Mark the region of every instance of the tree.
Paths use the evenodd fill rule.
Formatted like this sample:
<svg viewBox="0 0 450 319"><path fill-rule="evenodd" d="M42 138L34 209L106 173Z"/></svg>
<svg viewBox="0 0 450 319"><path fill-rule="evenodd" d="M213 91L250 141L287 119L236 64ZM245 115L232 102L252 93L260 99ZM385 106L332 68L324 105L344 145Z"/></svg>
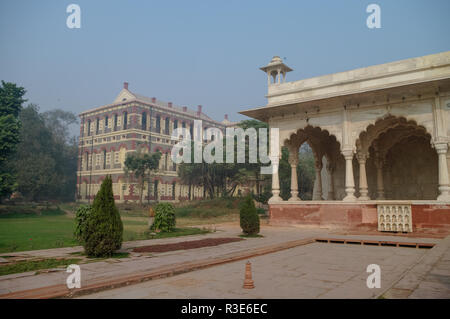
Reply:
<svg viewBox="0 0 450 319"><path fill-rule="evenodd" d="M20 112L22 108L22 104L26 101L23 97L26 92L23 87L17 87L16 84L2 81L0 88L0 199L7 197L15 190L17 185L15 176L14 167L10 161L16 150L20 139L20 130L21 124L18 118Z"/></svg>
<svg viewBox="0 0 450 319"><path fill-rule="evenodd" d="M74 114L58 110L43 113L39 113L38 105L31 104L22 110L19 116L22 126L20 133L21 142L19 143L15 157L11 159L12 164L17 172L17 186L20 193L26 198L34 201L51 199L56 200L70 201L74 198L76 187L77 149L76 140L69 137L68 126L76 118ZM47 114L57 114L50 118ZM64 117L68 117L72 120L65 120Z"/></svg>
<svg viewBox="0 0 450 319"><path fill-rule="evenodd" d="M241 204L240 211L240 226L244 234L249 235L255 235L259 233L260 229L260 223L256 208L251 194L248 194L244 199Z"/></svg>
<svg viewBox="0 0 450 319"><path fill-rule="evenodd" d="M107 176L103 182L100 189L96 195L92 206L92 210L88 216L87 222L85 222L86 228L83 235L83 244L87 255L95 257L106 256L111 256L114 251L121 248L123 237L123 224L118 210L115 204L112 186L112 180L110 176Z"/></svg>
<svg viewBox="0 0 450 319"><path fill-rule="evenodd" d="M139 195L139 201L142 206L142 200L144 184L145 180L149 180L149 177L152 171L156 170L159 166L159 162L161 158L162 154L158 151L151 154L146 153L136 152L128 154L124 164L124 169L126 176L133 174L138 181ZM147 186L150 187L150 184Z"/></svg>

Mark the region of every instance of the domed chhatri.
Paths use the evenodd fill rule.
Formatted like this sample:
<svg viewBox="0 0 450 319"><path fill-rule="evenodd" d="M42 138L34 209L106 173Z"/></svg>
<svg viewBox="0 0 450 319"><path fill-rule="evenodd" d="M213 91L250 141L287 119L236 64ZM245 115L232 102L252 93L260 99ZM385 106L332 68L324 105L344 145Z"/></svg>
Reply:
<svg viewBox="0 0 450 319"><path fill-rule="evenodd" d="M285 82L286 78L286 73L292 71L292 69L283 63L283 60L278 56L274 56L267 66L259 68L263 71L268 74L268 85ZM273 81L272 83L271 79L272 77Z"/></svg>

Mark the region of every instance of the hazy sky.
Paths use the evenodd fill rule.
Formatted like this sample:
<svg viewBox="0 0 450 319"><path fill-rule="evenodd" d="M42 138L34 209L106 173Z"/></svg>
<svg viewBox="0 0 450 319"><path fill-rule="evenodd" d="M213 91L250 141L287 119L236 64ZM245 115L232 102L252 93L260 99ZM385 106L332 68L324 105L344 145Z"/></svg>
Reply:
<svg viewBox="0 0 450 319"><path fill-rule="evenodd" d="M111 103L121 89L124 81L129 81L131 91L195 109L198 104L202 104L204 112L217 120L222 120L226 112L232 121L244 118L236 112L249 108L266 105L267 76L258 68L267 64L275 54L281 56L294 71L288 74L289 81L450 50L450 0L389 0L367 1L358 0L260 1L194 1L114 1L60 0L48 1L0 0L0 79L17 83L26 88L29 102L37 103L42 110L59 108L76 112ZM368 29L366 8L371 2L381 6L381 29ZM68 29L66 7L73 2L81 7L81 29Z"/></svg>

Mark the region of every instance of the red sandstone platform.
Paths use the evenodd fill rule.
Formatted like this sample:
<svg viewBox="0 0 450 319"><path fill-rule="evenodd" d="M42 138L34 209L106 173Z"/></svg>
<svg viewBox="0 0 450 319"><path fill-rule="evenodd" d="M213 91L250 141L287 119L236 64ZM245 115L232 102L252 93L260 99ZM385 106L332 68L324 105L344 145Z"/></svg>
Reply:
<svg viewBox="0 0 450 319"><path fill-rule="evenodd" d="M377 204L406 204L411 205L413 232L418 233L435 233L450 234L450 203L442 203L429 201L421 203L420 201L372 201L351 203L339 201L306 201L302 202L282 202L269 204L270 225L290 225L294 224L316 226L327 228L338 229L368 231L377 231L378 227L377 210Z"/></svg>

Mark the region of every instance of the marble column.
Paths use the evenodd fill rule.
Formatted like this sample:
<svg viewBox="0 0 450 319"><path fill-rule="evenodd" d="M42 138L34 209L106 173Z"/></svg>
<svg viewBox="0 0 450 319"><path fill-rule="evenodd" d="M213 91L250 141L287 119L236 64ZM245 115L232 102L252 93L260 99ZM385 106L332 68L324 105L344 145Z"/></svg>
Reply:
<svg viewBox="0 0 450 319"><path fill-rule="evenodd" d="M272 174L272 196L269 200L268 203L273 203L282 201L282 198L279 196L280 192L279 176L278 172L279 162L279 157L277 156L271 156L271 163L273 171Z"/></svg>
<svg viewBox="0 0 450 319"><path fill-rule="evenodd" d="M301 200L298 195L298 181L297 176L298 156L298 150L293 152L290 149L289 165L290 163L291 169L291 196L288 201L299 201Z"/></svg>
<svg viewBox="0 0 450 319"><path fill-rule="evenodd" d="M316 159L315 166L315 177L316 189L314 193L313 194L313 200L323 200L322 195L322 183L321 172L323 165L321 161L317 160Z"/></svg>
<svg viewBox="0 0 450 319"><path fill-rule="evenodd" d="M438 162L439 176L438 181L439 185L438 187L439 191L439 195L437 199L439 201L450 201L450 186L448 170L447 157L447 153L448 147L447 143L436 143L435 148L438 154Z"/></svg>
<svg viewBox="0 0 450 319"><path fill-rule="evenodd" d="M375 165L377 169L377 199L379 200L383 200L385 199L384 192L383 171L383 159L378 155L376 155L375 164Z"/></svg>
<svg viewBox="0 0 450 319"><path fill-rule="evenodd" d="M345 187L346 195L343 199L343 201L356 201L356 198L354 194L355 192L355 187L353 171L353 150L343 150L342 153L345 159L346 164L345 179Z"/></svg>
<svg viewBox="0 0 450 319"><path fill-rule="evenodd" d="M327 163L326 167L328 175L328 185L329 183L328 190L328 195L327 200L333 200L335 199L334 186L334 176L335 166L331 163Z"/></svg>
<svg viewBox="0 0 450 319"><path fill-rule="evenodd" d="M367 155L360 152L357 156L358 161L359 165L359 190L360 196L358 199L363 201L366 200L370 200L370 198L368 195L368 185L367 180L366 167Z"/></svg>

